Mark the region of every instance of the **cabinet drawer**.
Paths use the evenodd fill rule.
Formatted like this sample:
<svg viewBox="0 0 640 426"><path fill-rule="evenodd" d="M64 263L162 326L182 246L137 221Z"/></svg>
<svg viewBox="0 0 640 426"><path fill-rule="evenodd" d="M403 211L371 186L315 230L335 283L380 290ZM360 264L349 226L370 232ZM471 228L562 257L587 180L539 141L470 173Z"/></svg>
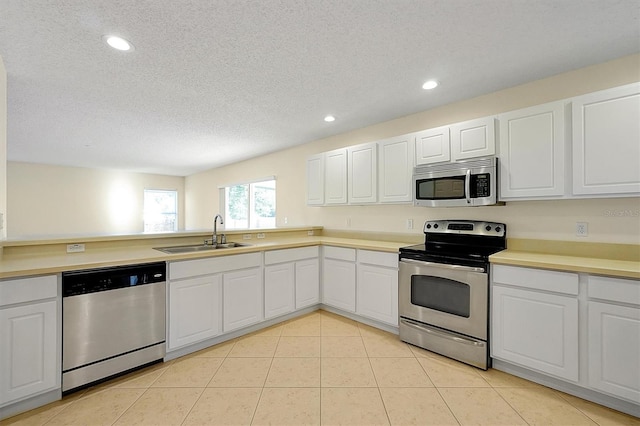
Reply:
<svg viewBox="0 0 640 426"><path fill-rule="evenodd" d="M317 246L309 247L290 249L278 250L269 251L265 252L265 265L295 261L305 259L318 257L319 249L318 245Z"/></svg>
<svg viewBox="0 0 640 426"><path fill-rule="evenodd" d="M175 279L212 274L222 272L247 268L256 267L261 265L261 253L248 253L248 254L214 257L195 260L179 261L169 263L169 279Z"/></svg>
<svg viewBox="0 0 640 426"><path fill-rule="evenodd" d="M0 306L4 306L19 303L27 302L57 297L57 275L44 276L16 279L0 282Z"/></svg>
<svg viewBox="0 0 640 426"><path fill-rule="evenodd" d="M374 251L364 250L358 250L358 262L361 263L372 264L370 265L380 266L392 268L398 268L398 253L391 253Z"/></svg>
<svg viewBox="0 0 640 426"><path fill-rule="evenodd" d="M602 276L588 276L588 294L589 298L593 298L617 302L630 303L640 305L640 280L626 279L617 278Z"/></svg>
<svg viewBox="0 0 640 426"><path fill-rule="evenodd" d="M530 289L541 290L572 295L578 295L578 274L574 273L537 269L499 265L493 265L492 270L492 282L498 284L503 284Z"/></svg>
<svg viewBox="0 0 640 426"><path fill-rule="evenodd" d="M329 258L355 262L356 258L356 250L354 249L337 247L329 246L325 246L323 250L324 250L324 257Z"/></svg>

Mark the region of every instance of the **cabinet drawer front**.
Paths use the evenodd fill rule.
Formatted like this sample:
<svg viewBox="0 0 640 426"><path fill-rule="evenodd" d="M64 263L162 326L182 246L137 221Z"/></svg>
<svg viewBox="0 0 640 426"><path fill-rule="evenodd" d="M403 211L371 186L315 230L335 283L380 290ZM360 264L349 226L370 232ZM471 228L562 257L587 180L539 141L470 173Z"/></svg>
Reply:
<svg viewBox="0 0 640 426"><path fill-rule="evenodd" d="M358 250L358 263L364 263L379 266L387 267L392 268L398 268L398 253L391 253L374 251L364 250Z"/></svg>
<svg viewBox="0 0 640 426"><path fill-rule="evenodd" d="M317 246L309 247L290 249L278 250L269 251L265 252L265 265L288 262L311 258L318 257L319 249L318 245Z"/></svg>
<svg viewBox="0 0 640 426"><path fill-rule="evenodd" d="M629 303L640 305L640 280L626 279L617 278L602 276L589 276L588 281L588 294L589 298L594 298L612 301L616 302Z"/></svg>
<svg viewBox="0 0 640 426"><path fill-rule="evenodd" d="M57 276L52 275L44 276L17 279L0 282L0 306L4 306L13 304L52 298L57 296Z"/></svg>
<svg viewBox="0 0 640 426"><path fill-rule="evenodd" d="M354 249L337 247L329 246L325 246L323 249L325 258L329 258L355 262L356 258L356 250Z"/></svg>
<svg viewBox="0 0 640 426"><path fill-rule="evenodd" d="M499 265L493 265L492 270L492 283L503 284L531 289L541 290L574 295L578 295L578 274L574 273L537 269Z"/></svg>
<svg viewBox="0 0 640 426"><path fill-rule="evenodd" d="M248 253L248 254L214 257L195 260L179 261L169 263L169 279L175 279L204 275L228 271L254 267L261 265L261 253Z"/></svg>

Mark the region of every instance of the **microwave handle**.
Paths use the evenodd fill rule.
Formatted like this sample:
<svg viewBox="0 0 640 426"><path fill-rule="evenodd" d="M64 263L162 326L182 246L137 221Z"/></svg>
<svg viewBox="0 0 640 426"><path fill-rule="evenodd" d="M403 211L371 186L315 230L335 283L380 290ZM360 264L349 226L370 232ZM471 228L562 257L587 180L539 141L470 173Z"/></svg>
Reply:
<svg viewBox="0 0 640 426"><path fill-rule="evenodd" d="M467 204L471 204L470 189L470 184L471 170L467 169L466 173L465 182L465 195L467 203Z"/></svg>

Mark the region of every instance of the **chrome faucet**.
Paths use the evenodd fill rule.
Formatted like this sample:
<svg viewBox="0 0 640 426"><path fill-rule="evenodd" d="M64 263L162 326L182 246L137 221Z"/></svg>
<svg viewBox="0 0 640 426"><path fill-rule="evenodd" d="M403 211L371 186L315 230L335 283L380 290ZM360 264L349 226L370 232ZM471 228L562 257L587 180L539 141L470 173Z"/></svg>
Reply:
<svg viewBox="0 0 640 426"><path fill-rule="evenodd" d="M220 214L216 214L216 215L214 218L214 226L212 238L212 245L217 245L217 220L220 219L220 224L222 225L224 224L222 216Z"/></svg>

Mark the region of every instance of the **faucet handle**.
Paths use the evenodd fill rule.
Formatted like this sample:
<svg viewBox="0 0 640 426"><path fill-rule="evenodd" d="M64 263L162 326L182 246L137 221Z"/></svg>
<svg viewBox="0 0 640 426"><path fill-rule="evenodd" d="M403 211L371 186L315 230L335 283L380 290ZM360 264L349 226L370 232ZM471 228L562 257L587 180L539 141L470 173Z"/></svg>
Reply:
<svg viewBox="0 0 640 426"><path fill-rule="evenodd" d="M219 243L224 244L226 244L227 243L226 236L224 233L221 236L221 242Z"/></svg>

